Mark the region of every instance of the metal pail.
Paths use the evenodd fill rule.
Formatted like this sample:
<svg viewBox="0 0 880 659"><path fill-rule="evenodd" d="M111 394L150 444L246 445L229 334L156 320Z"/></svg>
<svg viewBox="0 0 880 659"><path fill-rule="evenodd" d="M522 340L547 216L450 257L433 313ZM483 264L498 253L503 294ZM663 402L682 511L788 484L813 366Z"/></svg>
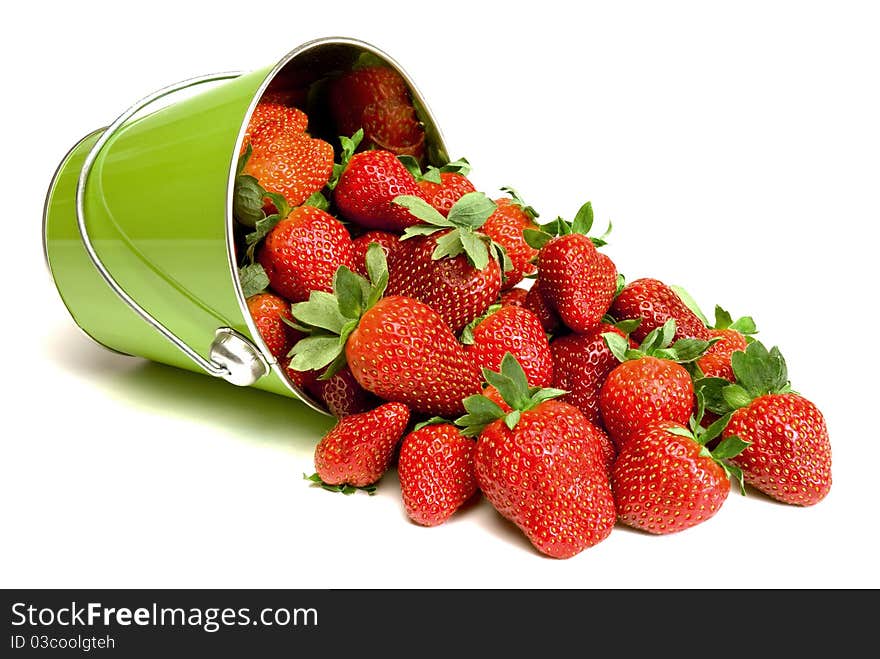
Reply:
<svg viewBox="0 0 880 659"><path fill-rule="evenodd" d="M300 45L271 67L251 72L208 75L174 84L142 99L106 128L87 135L64 158L50 184L43 217L43 240L48 267L59 293L76 324L96 342L115 351L223 378L236 385L250 386L299 399L323 413L323 407L291 383L266 346L248 312L238 277L233 236L232 196L238 156L250 116L265 91L291 85L320 91L320 81L350 68L363 53L371 53L399 72L410 87L413 102L425 129L428 162L439 166L448 160L444 143L432 114L411 79L393 59L368 43L346 38L324 38ZM174 95L193 87L197 93L174 101ZM156 110L159 99L172 102ZM333 142L336 135L316 135Z"/></svg>

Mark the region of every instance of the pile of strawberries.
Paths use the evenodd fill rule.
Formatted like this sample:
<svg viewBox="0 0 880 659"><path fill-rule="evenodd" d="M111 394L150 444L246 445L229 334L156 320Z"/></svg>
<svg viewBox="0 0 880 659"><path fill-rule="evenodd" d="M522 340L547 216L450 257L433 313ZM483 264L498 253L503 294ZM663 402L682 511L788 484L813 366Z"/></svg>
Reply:
<svg viewBox="0 0 880 659"><path fill-rule="evenodd" d="M307 114L280 98L264 98L253 113L243 146L234 200L241 282L250 312L267 346L297 388L325 406L340 421L316 446L314 483L339 491L371 490L396 459L404 508L411 519L427 527L441 524L479 491L544 554L565 559L605 539L617 522L660 535L684 530L714 517L726 499L732 479L786 503L809 507L825 497L831 485L829 432L817 407L791 389L782 355L755 340L752 318L734 319L719 306L712 325L685 292L650 278L626 283L602 248L607 236L589 237L594 213L587 202L570 222L560 218L545 224L512 188L495 200L473 189L466 160L425 168L425 133L405 82L393 69L371 62L323 82L326 101L340 145L311 136Z"/></svg>

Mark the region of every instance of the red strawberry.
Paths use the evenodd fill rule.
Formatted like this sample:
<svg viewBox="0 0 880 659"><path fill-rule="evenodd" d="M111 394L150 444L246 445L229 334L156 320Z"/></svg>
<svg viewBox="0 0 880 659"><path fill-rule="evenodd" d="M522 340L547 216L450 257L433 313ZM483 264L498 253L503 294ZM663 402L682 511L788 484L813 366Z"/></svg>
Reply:
<svg viewBox="0 0 880 659"><path fill-rule="evenodd" d="M485 269L479 270L472 265L464 254L434 260L433 256L438 246L438 242L446 233L436 235L416 237L402 242L388 260L390 276L388 291L389 295L401 295L422 301L436 311L447 325L457 334L466 325L485 312L498 297L501 284L501 270L496 260L489 261Z"/></svg>
<svg viewBox="0 0 880 659"><path fill-rule="evenodd" d="M333 296L314 291L307 302L292 305L292 314L298 322L312 333L293 347L291 368L302 371L330 368L323 372L332 374L347 363L354 377L363 388L384 399L405 403L414 411L431 415L455 415L463 409L462 398L480 391L482 383L479 372L468 359L462 346L436 312L417 300L396 296L382 298L388 275L384 256L379 245L372 245L366 254L370 282L341 266L333 279Z"/></svg>
<svg viewBox="0 0 880 659"><path fill-rule="evenodd" d="M345 166L334 190L334 200L339 211L344 218L367 228L398 232L420 222L405 207L392 203L400 195L420 196L420 190L413 176L392 152L381 150L375 150L353 155Z"/></svg>
<svg viewBox="0 0 880 659"><path fill-rule="evenodd" d="M705 355L698 360L697 364L705 377L719 377L730 381L734 381L734 376L731 361L732 354L737 351L746 351L748 344L746 336L757 332L754 321L751 317L743 317L733 321L729 313L716 304L715 312L716 322L714 327L709 329L709 337L721 339L710 346Z"/></svg>
<svg viewBox="0 0 880 659"><path fill-rule="evenodd" d="M375 242L381 247L387 259L391 252L398 248L400 235L382 231L369 231L353 239L354 259L354 270L362 276L367 277L366 264L366 256L367 250L370 244Z"/></svg>
<svg viewBox="0 0 880 659"><path fill-rule="evenodd" d="M516 306L525 307L525 300L529 291L528 289L520 288L511 288L501 293L500 300L501 306Z"/></svg>
<svg viewBox="0 0 880 659"><path fill-rule="evenodd" d="M401 244L388 259L390 277L387 293L418 299L433 308L456 333L473 320L486 312L489 306L498 299L501 283L500 248L487 237L477 231L496 206L481 193L475 192L464 196L455 203L446 218L420 198L405 196L397 199L397 203L404 205L417 217L427 224L406 228Z"/></svg>
<svg viewBox="0 0 880 659"><path fill-rule="evenodd" d="M328 182L333 171L334 155L332 146L322 140L302 136L288 139L276 150L265 148L259 150L255 149L244 165L243 173L253 176L266 191L283 195L290 206L298 206L308 199L312 194L321 190Z"/></svg>
<svg viewBox="0 0 880 659"><path fill-rule="evenodd" d="M776 347L769 351L760 342L754 341L745 351L732 353L732 362L736 385L712 378L697 381L698 389L705 397L708 409L718 414L732 413L722 434L724 438L737 437L751 444L731 461L742 470L745 482L771 497L789 504L807 506L816 504L828 494L831 486L831 449L827 427L822 414L814 404L800 395L792 393L784 359Z"/></svg>
<svg viewBox="0 0 880 659"><path fill-rule="evenodd" d="M325 381L316 377L307 378L305 382L305 389L322 402L333 416L340 418L364 412L374 408L379 405L381 401L361 387L354 377L347 365Z"/></svg>
<svg viewBox="0 0 880 659"><path fill-rule="evenodd" d="M292 210L286 219L281 220L269 233L259 253L259 261L265 270L272 288L288 300L300 301L308 299L310 291L330 291L334 273L341 264L353 268L353 250L351 238L343 225L331 215L317 208L309 206L301 206Z"/></svg>
<svg viewBox="0 0 880 659"><path fill-rule="evenodd" d="M617 271L612 261L606 256L598 252L590 238L582 234L569 234L554 238L541 249L539 256L539 275L542 281L541 290L545 300L557 313L563 322L575 332L585 332L599 323L611 305L616 289Z"/></svg>
<svg viewBox="0 0 880 659"><path fill-rule="evenodd" d="M363 113L369 105L387 99L409 103L409 90L405 81L394 69L383 66L369 66L347 72L329 84L328 98L331 114L335 122L338 134L351 135L363 126Z"/></svg>
<svg viewBox="0 0 880 659"><path fill-rule="evenodd" d="M706 341L710 338L708 330L702 320L688 307L674 290L665 284L655 279L638 279L626 285L615 300L611 308L611 313L617 320L634 319L640 318L642 322L631 334L636 341L642 341L649 332L661 326L669 319L675 319L677 329L675 339L692 338Z"/></svg>
<svg viewBox="0 0 880 659"><path fill-rule="evenodd" d="M642 428L636 440L630 442L622 448L612 470L612 487L619 520L626 525L655 534L669 534L687 529L705 521L715 515L728 496L730 488L728 469L721 459L730 457L743 449L745 443L735 440L723 443L710 453L701 439L685 426L667 421L660 421Z"/></svg>
<svg viewBox="0 0 880 659"><path fill-rule="evenodd" d="M407 407L399 403L386 403L371 411L345 417L320 441L315 450L315 466L318 477L329 486L346 484L356 487L363 487L371 485L380 479L391 463L395 449L409 422L410 413Z"/></svg>
<svg viewBox="0 0 880 659"><path fill-rule="evenodd" d="M546 333L555 333L561 326L562 322L557 314L550 306L547 302L542 292L542 285L539 277L528 291L523 302L523 306L538 317Z"/></svg>
<svg viewBox="0 0 880 659"><path fill-rule="evenodd" d="M694 387L689 372L679 363L696 360L708 347L708 342L689 339L678 341L672 347L668 347L675 332L675 321L671 319L648 335L638 351L631 349L627 340L614 333L603 334L611 351L622 363L615 367L607 377L600 391L599 406L604 425L619 450L640 434L646 425L659 421L668 421L686 425L694 408Z"/></svg>
<svg viewBox="0 0 880 659"><path fill-rule="evenodd" d="M479 433L474 459L477 482L480 488L499 513L516 524L539 551L556 558L568 558L606 538L613 528L616 515L607 472L595 435L597 431L575 407L550 399L555 390L529 390L524 373L509 356L502 365L501 374L484 371L486 376L515 411L506 414L481 395L466 400L468 414L457 421L467 435Z"/></svg>
<svg viewBox="0 0 880 659"><path fill-rule="evenodd" d="M402 442L398 462L398 470L404 506L409 517L417 523L426 526L435 526L444 522L464 503L473 496L477 489L473 459L475 444L473 440L460 434L459 429L448 422L435 425L428 425L407 435Z"/></svg>
<svg viewBox="0 0 880 659"><path fill-rule="evenodd" d="M462 338L466 345L465 352L480 369L498 370L505 355L509 353L515 357L525 372L530 386L549 387L553 380L553 359L547 339L539 320L529 311L521 307L507 306L489 314L473 328L467 327Z"/></svg>
<svg viewBox="0 0 880 659"><path fill-rule="evenodd" d="M242 144L242 154L250 143L255 151L270 148L279 139L285 139L289 136L303 135L308 125L308 119L305 113L296 108L264 100L256 106L248 124Z"/></svg>
<svg viewBox="0 0 880 659"><path fill-rule="evenodd" d="M443 416L460 413L463 409L462 400L467 396L479 392L481 380L478 372L448 327L436 312L419 301L399 296L391 296L383 299L363 315L357 329L353 331L346 345L346 357L353 374L363 387L384 399L404 402L415 411Z"/></svg>
<svg viewBox="0 0 880 659"><path fill-rule="evenodd" d="M425 130L418 118L415 109L409 100L383 99L367 106L362 115L362 124L365 142L377 148L390 151L396 155L408 155L419 161L424 157L425 147Z"/></svg>
<svg viewBox="0 0 880 659"><path fill-rule="evenodd" d="M271 293L260 293L248 297L246 301L250 314L270 352L277 359L285 357L292 346L302 335L285 323L282 319L293 320L289 303L280 297Z"/></svg>
<svg viewBox="0 0 880 659"><path fill-rule="evenodd" d="M569 391L559 399L578 408L590 422L598 425L602 424L599 406L601 388L608 376L620 363L611 351L602 335L607 332L613 332L624 338L625 334L614 326L603 322L583 334L572 334L556 338L550 343L554 364L554 376L553 387Z"/></svg>
<svg viewBox="0 0 880 659"><path fill-rule="evenodd" d="M497 208L483 226L482 231L497 243L503 247L512 263L512 269L505 273L503 288L508 289L520 282L524 276L534 274L536 270L535 261L539 252L526 242L523 232L526 228L534 230L538 228L534 221L538 214L532 207L526 205L513 188L502 188L512 196L496 200Z"/></svg>
<svg viewBox="0 0 880 659"><path fill-rule="evenodd" d="M417 183L422 192L422 196L428 203L446 218L452 206L463 196L468 193L475 192L474 186L465 175L457 171L444 171L438 170L439 183L425 178L420 178Z"/></svg>

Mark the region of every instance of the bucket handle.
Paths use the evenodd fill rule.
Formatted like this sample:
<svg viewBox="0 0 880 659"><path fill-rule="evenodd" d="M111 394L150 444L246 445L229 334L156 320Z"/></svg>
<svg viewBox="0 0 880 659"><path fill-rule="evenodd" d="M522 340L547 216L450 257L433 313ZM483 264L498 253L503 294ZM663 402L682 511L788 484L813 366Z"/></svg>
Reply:
<svg viewBox="0 0 880 659"><path fill-rule="evenodd" d="M77 183L75 198L75 206L78 229L87 254L100 275L115 294L133 311L180 350L209 375L222 378L238 386L248 386L269 373L269 366L262 354L248 339L231 328L225 327L217 329L209 350L210 357L206 359L194 350L131 297L107 269L94 247L88 231L85 212L85 193L90 174L100 152L118 130L134 115L152 103L166 96L203 83L222 81L239 77L241 72L225 72L205 75L178 82L163 88L139 100L113 121L94 144L85 159Z"/></svg>

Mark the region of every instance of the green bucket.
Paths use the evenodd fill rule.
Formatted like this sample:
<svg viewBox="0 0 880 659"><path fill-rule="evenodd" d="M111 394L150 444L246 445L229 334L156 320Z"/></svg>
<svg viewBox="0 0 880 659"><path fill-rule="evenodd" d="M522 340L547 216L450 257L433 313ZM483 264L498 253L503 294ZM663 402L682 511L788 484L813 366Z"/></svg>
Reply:
<svg viewBox="0 0 880 659"><path fill-rule="evenodd" d="M218 377L240 386L250 386L301 400L321 413L327 410L289 380L266 346L249 314L238 278L233 233L232 198L238 155L250 116L265 90L294 84L307 86L311 96L321 96L321 81L348 69L366 52L398 71L410 87L413 102L425 127L428 160L437 166L448 160L443 140L428 106L406 72L390 57L370 44L347 38L327 38L304 43L270 67L248 73L227 73L204 76L172 85L140 100L110 125L85 137L63 159L50 184L43 216L43 241L48 267L60 295L76 324L96 342L114 351ZM198 92L171 103L184 89ZM333 142L335 134L317 135ZM155 109L162 98L167 105Z"/></svg>

